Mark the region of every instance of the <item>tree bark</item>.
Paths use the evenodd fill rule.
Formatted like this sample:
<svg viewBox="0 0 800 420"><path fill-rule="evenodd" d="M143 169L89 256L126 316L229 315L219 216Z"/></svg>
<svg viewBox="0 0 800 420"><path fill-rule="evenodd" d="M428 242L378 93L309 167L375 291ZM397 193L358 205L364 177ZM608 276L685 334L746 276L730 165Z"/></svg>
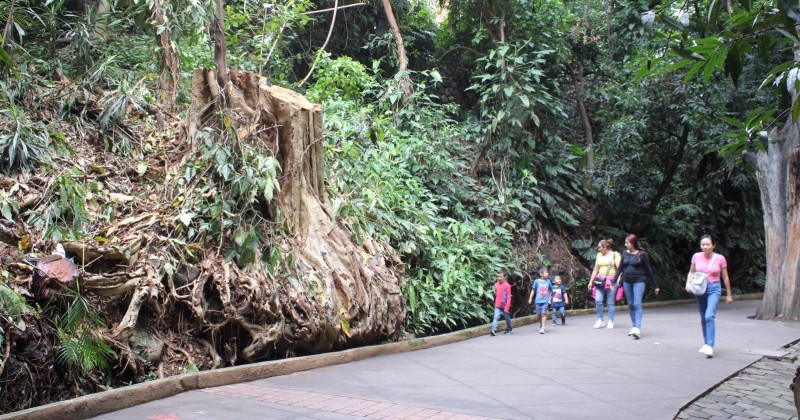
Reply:
<svg viewBox="0 0 800 420"><path fill-rule="evenodd" d="M110 12L111 8L110 4L108 0L98 0L95 10L96 19L96 23L93 29L93 37L97 39L101 40L105 39L107 31L108 17L108 13Z"/></svg>
<svg viewBox="0 0 800 420"><path fill-rule="evenodd" d="M587 175L584 179L583 184L584 188L588 190L591 186L591 174L593 170L595 153L594 151L593 132L590 120L584 102L584 91L585 81L583 71L583 64L578 61L577 63L572 63L568 65L570 73L575 89L576 103L584 129L584 134L586 146L586 170Z"/></svg>
<svg viewBox="0 0 800 420"><path fill-rule="evenodd" d="M180 79L179 59L177 53L171 40L171 34L164 12L162 0L155 0L153 7L152 18L155 24L156 34L156 42L160 49L160 68L161 98L162 105L169 110L173 107Z"/></svg>
<svg viewBox="0 0 800 420"><path fill-rule="evenodd" d="M396 46L398 51L398 56L399 66L398 71L403 74L400 79L400 87L406 97L411 94L410 80L407 73L408 67L408 60L404 45L403 38L393 12L390 0L382 0L383 7L385 12L390 29L395 39Z"/></svg>
<svg viewBox="0 0 800 420"><path fill-rule="evenodd" d="M757 313L758 319L771 319L776 318L796 320L800 319L800 292L797 287L800 283L800 121L792 122L790 116L783 129L773 131L777 138L770 142L766 151L759 152L757 156L757 177L761 193L764 216L767 272L764 296Z"/></svg>
<svg viewBox="0 0 800 420"><path fill-rule="evenodd" d="M224 97L224 93L230 79L226 59L227 56L224 29L224 13L222 0L215 0L216 8L216 13L214 21L214 35L215 53L216 73L217 83Z"/></svg>

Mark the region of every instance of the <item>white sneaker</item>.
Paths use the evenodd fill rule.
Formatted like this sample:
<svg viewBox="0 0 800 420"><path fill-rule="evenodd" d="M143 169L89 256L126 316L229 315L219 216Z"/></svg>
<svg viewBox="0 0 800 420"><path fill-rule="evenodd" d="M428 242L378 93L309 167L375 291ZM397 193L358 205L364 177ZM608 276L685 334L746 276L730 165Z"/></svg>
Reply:
<svg viewBox="0 0 800 420"><path fill-rule="evenodd" d="M598 319L593 326L594 329L598 329L603 327L603 321L600 319Z"/></svg>
<svg viewBox="0 0 800 420"><path fill-rule="evenodd" d="M632 336L634 333L635 328L631 328L627 335L630 336Z"/></svg>
<svg viewBox="0 0 800 420"><path fill-rule="evenodd" d="M545 334L546 331L544 326L541 326L539 330L540 335L541 334Z"/></svg>
<svg viewBox="0 0 800 420"><path fill-rule="evenodd" d="M640 339L640 329L638 328L633 328L630 334L634 339Z"/></svg>
<svg viewBox="0 0 800 420"><path fill-rule="evenodd" d="M713 357L713 348L709 346L706 346L706 348L704 352L703 352L707 358L709 358Z"/></svg>
<svg viewBox="0 0 800 420"><path fill-rule="evenodd" d="M614 322L612 321L608 321L606 328L609 329L613 329L614 327Z"/></svg>
<svg viewBox="0 0 800 420"><path fill-rule="evenodd" d="M705 353L707 348L709 348L710 347L706 344L705 344L697 351L700 353Z"/></svg>

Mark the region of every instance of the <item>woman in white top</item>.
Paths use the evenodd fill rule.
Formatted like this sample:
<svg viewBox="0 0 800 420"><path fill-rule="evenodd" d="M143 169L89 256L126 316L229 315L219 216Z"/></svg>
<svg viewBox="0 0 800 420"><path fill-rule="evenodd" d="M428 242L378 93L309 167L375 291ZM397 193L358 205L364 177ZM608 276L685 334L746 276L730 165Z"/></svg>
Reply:
<svg viewBox="0 0 800 420"><path fill-rule="evenodd" d="M616 269L620 262L620 254L612 250L613 239L603 239L598 244L598 252L594 267L589 283L588 288L590 292L594 289L594 295L596 303L597 320L592 328L603 328L603 307L604 299L608 307L608 322L605 328L610 329L614 328L615 301L617 288L613 280L616 273Z"/></svg>
<svg viewBox="0 0 800 420"><path fill-rule="evenodd" d="M721 296L721 281L724 281L727 292L726 302L729 304L733 302L732 292L728 273L726 257L714 253L714 243L710 235L703 235L700 240L701 252L695 253L692 258L689 274L690 279L696 271L708 274L706 294L696 296L701 317L701 322L704 340L704 344L699 351L709 357L713 357L713 350L715 343L715 315L718 303Z"/></svg>

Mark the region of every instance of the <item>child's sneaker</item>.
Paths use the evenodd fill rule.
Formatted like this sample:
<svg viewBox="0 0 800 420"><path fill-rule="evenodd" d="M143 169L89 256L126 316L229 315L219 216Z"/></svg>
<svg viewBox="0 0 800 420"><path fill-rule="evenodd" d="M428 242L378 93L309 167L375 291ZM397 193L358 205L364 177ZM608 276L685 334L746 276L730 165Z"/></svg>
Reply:
<svg viewBox="0 0 800 420"><path fill-rule="evenodd" d="M507 330L503 333L506 335L510 335L513 334L513 329L509 330Z"/></svg>
<svg viewBox="0 0 800 420"><path fill-rule="evenodd" d="M699 353L703 353L704 354L706 350L709 346L706 344L704 344L698 351Z"/></svg>
<svg viewBox="0 0 800 420"><path fill-rule="evenodd" d="M545 334L546 331L544 326L541 326L539 330L540 335L541 334Z"/></svg>
<svg viewBox="0 0 800 420"><path fill-rule="evenodd" d="M564 325L565 325L565 317L563 314L561 317L561 324Z"/></svg>
<svg viewBox="0 0 800 420"><path fill-rule="evenodd" d="M495 330L491 330L490 333L491 336L496 336L496 334L497 334Z"/></svg>
<svg viewBox="0 0 800 420"><path fill-rule="evenodd" d="M602 319L598 319L593 326L594 329L597 329L602 328L603 324L603 323Z"/></svg>
<svg viewBox="0 0 800 420"><path fill-rule="evenodd" d="M613 329L614 327L614 322L610 320L611 321L608 321L606 328L609 329Z"/></svg>
<svg viewBox="0 0 800 420"><path fill-rule="evenodd" d="M630 334L633 338L637 340L641 338L640 329L638 328L633 328Z"/></svg>
<svg viewBox="0 0 800 420"><path fill-rule="evenodd" d="M631 328L627 335L629 336L633 336L633 335L635 328Z"/></svg>
<svg viewBox="0 0 800 420"><path fill-rule="evenodd" d="M554 326L558 325L557 324L556 320L553 320L552 325Z"/></svg>

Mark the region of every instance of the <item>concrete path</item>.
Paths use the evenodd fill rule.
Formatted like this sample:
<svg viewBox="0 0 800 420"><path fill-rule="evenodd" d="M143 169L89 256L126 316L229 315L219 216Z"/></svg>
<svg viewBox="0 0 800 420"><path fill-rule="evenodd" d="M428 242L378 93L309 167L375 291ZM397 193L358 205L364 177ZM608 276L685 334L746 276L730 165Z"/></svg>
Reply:
<svg viewBox="0 0 800 420"><path fill-rule="evenodd" d="M634 340L626 335L630 327L628 311L618 311L615 330L593 329L594 315L569 317L565 326L548 324L546 335L540 335L535 324L517 328L513 335L484 336L444 346L385 356L250 382L189 392L104 415L99 419L279 419L428 418L581 419L589 417L615 419L672 419L686 404L735 373L760 359L760 352L775 350L800 338L800 324L751 320L759 301L737 301L730 305L721 304L717 316L717 342L714 359L707 359L697 351L703 343L696 305L684 305L645 309L641 340Z"/></svg>

